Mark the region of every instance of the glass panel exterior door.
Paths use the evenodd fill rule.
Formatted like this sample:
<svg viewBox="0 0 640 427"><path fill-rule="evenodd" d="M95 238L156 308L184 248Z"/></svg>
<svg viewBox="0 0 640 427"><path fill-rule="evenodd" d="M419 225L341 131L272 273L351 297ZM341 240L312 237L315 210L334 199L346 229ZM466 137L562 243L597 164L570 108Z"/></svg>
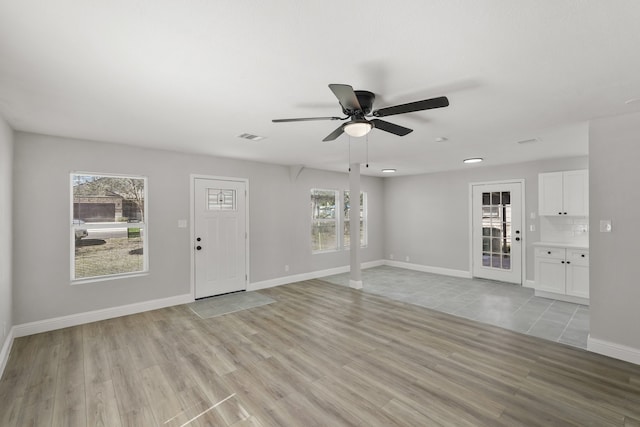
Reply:
<svg viewBox="0 0 640 427"><path fill-rule="evenodd" d="M505 191L501 192L482 192L482 263L483 267L511 270L511 246L512 218L511 195L511 191Z"/></svg>
<svg viewBox="0 0 640 427"><path fill-rule="evenodd" d="M496 184L478 184L472 186L472 214L473 236L472 242L473 262L473 276L515 283L522 283L521 271L522 245L521 219L522 211L522 183L498 183Z"/></svg>

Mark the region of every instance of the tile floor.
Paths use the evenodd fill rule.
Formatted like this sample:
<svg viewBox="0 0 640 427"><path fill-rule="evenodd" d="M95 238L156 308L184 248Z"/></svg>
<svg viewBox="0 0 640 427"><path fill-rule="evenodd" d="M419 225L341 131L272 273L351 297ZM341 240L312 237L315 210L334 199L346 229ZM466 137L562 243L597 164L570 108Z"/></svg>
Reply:
<svg viewBox="0 0 640 427"><path fill-rule="evenodd" d="M203 319L209 318L260 306L276 302L273 299L258 292L238 292L201 299L189 304L188 307L197 315Z"/></svg>
<svg viewBox="0 0 640 427"><path fill-rule="evenodd" d="M581 348L586 349L589 330L589 306L553 300L534 296L533 289L505 283L481 279L465 279L385 266L366 269L362 271L364 291L375 294L482 322L527 334ZM321 278L331 283L348 286L349 280L349 273Z"/></svg>

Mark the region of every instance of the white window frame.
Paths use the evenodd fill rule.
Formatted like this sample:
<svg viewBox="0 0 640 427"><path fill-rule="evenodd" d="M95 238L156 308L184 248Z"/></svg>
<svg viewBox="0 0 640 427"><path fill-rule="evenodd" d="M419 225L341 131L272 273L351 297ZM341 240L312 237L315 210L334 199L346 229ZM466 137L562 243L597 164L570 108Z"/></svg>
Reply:
<svg viewBox="0 0 640 427"><path fill-rule="evenodd" d="M314 187L310 189L309 193L310 197L314 191L334 192L335 197L335 208L336 212L333 219L318 219L314 218L314 214L312 210L310 217L311 218L310 229L313 230L314 222L319 221L328 223L333 222L335 223L336 237L336 245L334 248L318 250L313 248L313 240L311 243L311 249L313 254L326 253L339 251L342 243L341 230L341 216L342 218L341 209L341 194L340 190Z"/></svg>
<svg viewBox="0 0 640 427"><path fill-rule="evenodd" d="M361 191L363 201L362 206L363 204L363 215L362 219L363 225L363 233L361 233L361 241L360 248L366 248L368 245L368 207L367 192ZM342 228L346 224L347 220L345 210L341 210ZM346 197L347 193L350 193L350 190L342 190L342 202L344 207L346 203ZM341 234L342 244L342 248L346 250L350 249L350 245L347 245L344 240L344 233ZM351 211L351 205L348 210ZM349 221L351 220L349 217Z"/></svg>
<svg viewBox="0 0 640 427"><path fill-rule="evenodd" d="M72 285L96 282L140 276L148 275L149 269L148 220L148 177L140 175L129 175L97 172L73 171L69 173L70 203L69 202L70 209L69 217L70 225L69 236L70 248L70 276ZM115 178L131 178L144 180L144 210L143 221L135 224L135 228L140 228L143 244L143 269L140 271L124 273L118 273L99 276L86 277L75 279L75 230L84 226L74 223L74 177L79 175ZM114 227L112 223L91 223L91 229L105 229ZM127 228L128 223L122 226Z"/></svg>

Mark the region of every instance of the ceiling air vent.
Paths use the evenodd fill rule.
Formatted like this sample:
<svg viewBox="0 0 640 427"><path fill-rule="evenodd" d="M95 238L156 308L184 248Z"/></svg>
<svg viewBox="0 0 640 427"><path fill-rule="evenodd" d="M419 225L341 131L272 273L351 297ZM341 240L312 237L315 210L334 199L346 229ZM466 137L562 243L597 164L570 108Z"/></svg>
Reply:
<svg viewBox="0 0 640 427"><path fill-rule="evenodd" d="M245 139L253 141L258 141L264 139L265 139L265 137L251 134L247 133L242 133L244 134L239 135L239 137Z"/></svg>

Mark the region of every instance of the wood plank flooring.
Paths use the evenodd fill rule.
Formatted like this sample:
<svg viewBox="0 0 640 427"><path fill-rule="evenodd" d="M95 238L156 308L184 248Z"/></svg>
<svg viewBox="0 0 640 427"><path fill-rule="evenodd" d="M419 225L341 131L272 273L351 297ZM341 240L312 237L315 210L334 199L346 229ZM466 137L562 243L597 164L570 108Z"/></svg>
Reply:
<svg viewBox="0 0 640 427"><path fill-rule="evenodd" d="M183 305L16 339L0 385L0 427L27 426L264 426L640 426L640 367L559 344L316 280L259 291L278 301L272 304L209 319L200 319Z"/></svg>

